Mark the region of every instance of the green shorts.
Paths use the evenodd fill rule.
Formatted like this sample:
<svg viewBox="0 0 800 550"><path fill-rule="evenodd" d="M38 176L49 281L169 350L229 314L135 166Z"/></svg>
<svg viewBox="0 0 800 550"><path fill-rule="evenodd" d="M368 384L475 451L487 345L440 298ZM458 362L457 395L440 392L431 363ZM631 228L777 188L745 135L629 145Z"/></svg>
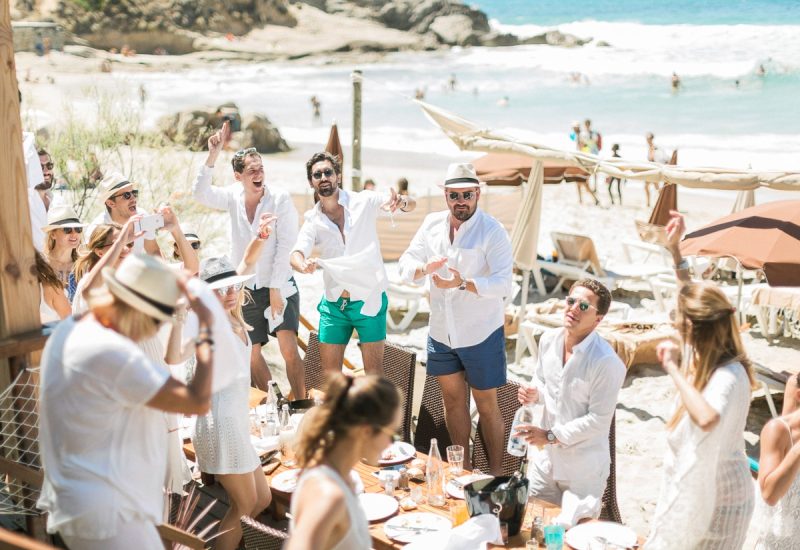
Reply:
<svg viewBox="0 0 800 550"><path fill-rule="evenodd" d="M359 341L366 343L386 340L386 315L388 304L388 299L385 291L382 295L382 307L376 315L371 317L362 315L360 311L364 301L351 301L347 298L341 298L334 302L329 301L323 296L317 308L320 314L319 329L319 339L321 343L347 345L354 329L358 332Z"/></svg>

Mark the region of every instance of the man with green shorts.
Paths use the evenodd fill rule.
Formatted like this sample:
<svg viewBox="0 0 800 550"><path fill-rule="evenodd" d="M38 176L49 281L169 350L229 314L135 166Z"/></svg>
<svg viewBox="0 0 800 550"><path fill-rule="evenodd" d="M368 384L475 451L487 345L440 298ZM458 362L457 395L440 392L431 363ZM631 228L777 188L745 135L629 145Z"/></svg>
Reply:
<svg viewBox="0 0 800 550"><path fill-rule="evenodd" d="M316 153L306 164L308 182L319 198L319 202L304 215L304 222L290 257L292 267L300 273L313 273L318 266L322 267L325 292L318 306L320 317L319 331L321 364L326 371L341 372L346 346L354 329L358 333L365 371L369 374L382 374L383 353L386 334L386 313L388 301L385 292L387 278L381 255L377 232L376 221L382 211L393 212L398 208L408 213L417 205L412 197L397 195L392 188L389 195L383 196L373 191L348 192L340 188L341 170L338 158L326 153ZM319 257L310 257L315 247L319 252Z"/></svg>

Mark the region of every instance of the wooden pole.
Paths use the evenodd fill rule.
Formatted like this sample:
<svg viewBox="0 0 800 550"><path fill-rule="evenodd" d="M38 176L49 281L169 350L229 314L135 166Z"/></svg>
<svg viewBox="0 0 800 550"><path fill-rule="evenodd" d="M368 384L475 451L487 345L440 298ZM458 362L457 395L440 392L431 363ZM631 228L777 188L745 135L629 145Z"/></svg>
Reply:
<svg viewBox="0 0 800 550"><path fill-rule="evenodd" d="M35 265L22 138L22 131L10 15L10 0L1 0L0 5L0 117L0 195L4 198L0 202L0 339L40 328L39 306L40 294ZM2 372L1 376L6 378L2 387L8 386L8 372Z"/></svg>
<svg viewBox="0 0 800 550"><path fill-rule="evenodd" d="M362 98L361 92L363 79L361 70L355 69L351 75L353 86L353 118L352 151L352 187L353 191L359 191L362 189L361 158L361 132Z"/></svg>

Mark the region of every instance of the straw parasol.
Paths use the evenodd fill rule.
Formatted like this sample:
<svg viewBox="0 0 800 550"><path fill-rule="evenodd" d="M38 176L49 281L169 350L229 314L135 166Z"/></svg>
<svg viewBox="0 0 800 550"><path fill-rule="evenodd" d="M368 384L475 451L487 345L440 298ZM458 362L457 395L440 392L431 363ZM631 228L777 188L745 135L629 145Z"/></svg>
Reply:
<svg viewBox="0 0 800 550"><path fill-rule="evenodd" d="M684 255L694 255L716 257L735 257L741 266L747 269L762 269L770 286L800 286L800 200L793 201L778 201L761 204L724 217L687 235L681 244L681 250Z"/></svg>
<svg viewBox="0 0 800 550"><path fill-rule="evenodd" d="M532 163L531 157L525 155L501 153L489 153L473 161L478 177L489 185L499 185L518 186L529 180ZM588 181L589 173L577 167L555 161L549 160L543 162L543 183L559 183L563 182Z"/></svg>
<svg viewBox="0 0 800 550"><path fill-rule="evenodd" d="M648 221L649 224L661 226L666 226L670 219L670 210L677 210L677 184L667 183L661 189L656 203Z"/></svg>

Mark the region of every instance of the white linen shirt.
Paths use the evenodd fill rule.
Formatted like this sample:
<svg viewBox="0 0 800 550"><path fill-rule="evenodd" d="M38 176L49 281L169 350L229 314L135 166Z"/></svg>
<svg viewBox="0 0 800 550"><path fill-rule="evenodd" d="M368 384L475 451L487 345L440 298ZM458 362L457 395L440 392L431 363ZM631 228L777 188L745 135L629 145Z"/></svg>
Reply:
<svg viewBox="0 0 800 550"><path fill-rule="evenodd" d="M450 211L432 213L427 216L399 261L400 277L407 282L412 282L417 268L423 268L430 259L439 256L448 257L448 264L439 271L445 279L451 276L448 266L458 270L462 277L473 281L478 292L455 289L442 289L430 284L430 338L455 349L472 346L482 342L504 324L504 299L511 293L513 259L510 241L505 228L494 218L478 208L471 218L463 223L455 233L452 244L449 239L450 229Z"/></svg>
<svg viewBox="0 0 800 550"><path fill-rule="evenodd" d="M352 193L339 188L338 203L344 207L344 235L322 210L320 201L304 214L304 223L299 232L293 251L300 251L307 260L316 245L321 259L329 259L354 255L367 249L372 245L374 251L363 267L375 273L378 286L377 290L384 291L387 286L387 277L381 254L376 224L377 219L382 213L381 207L389 198L370 190ZM337 301L341 295L341 286L323 268L323 276L326 300ZM335 296L337 289L340 294Z"/></svg>
<svg viewBox="0 0 800 550"><path fill-rule="evenodd" d="M211 185L212 173L213 169L203 165L193 185L193 198L208 208L229 211L231 223L231 258L235 266L242 261L246 248L258 231L261 213L271 213L277 216L272 236L266 242L255 267L255 277L246 285L251 289L265 287L283 289L285 298L295 293L297 289L288 281L292 275L289 260L290 253L297 236L298 216L289 193L283 189L276 187L265 187L264 194L257 207L252 222L248 220L245 204L244 190L238 185L216 187Z"/></svg>
<svg viewBox="0 0 800 550"><path fill-rule="evenodd" d="M554 480L571 480L607 475L610 467L609 440L610 423L616 408L618 393L624 381L626 371L625 366L608 343L594 331L573 348L573 353L565 365L563 361L565 328L556 328L544 333L540 340L540 352L533 381L539 392L539 402L544 404L543 428L552 430L560 443L543 447L552 464Z"/></svg>

